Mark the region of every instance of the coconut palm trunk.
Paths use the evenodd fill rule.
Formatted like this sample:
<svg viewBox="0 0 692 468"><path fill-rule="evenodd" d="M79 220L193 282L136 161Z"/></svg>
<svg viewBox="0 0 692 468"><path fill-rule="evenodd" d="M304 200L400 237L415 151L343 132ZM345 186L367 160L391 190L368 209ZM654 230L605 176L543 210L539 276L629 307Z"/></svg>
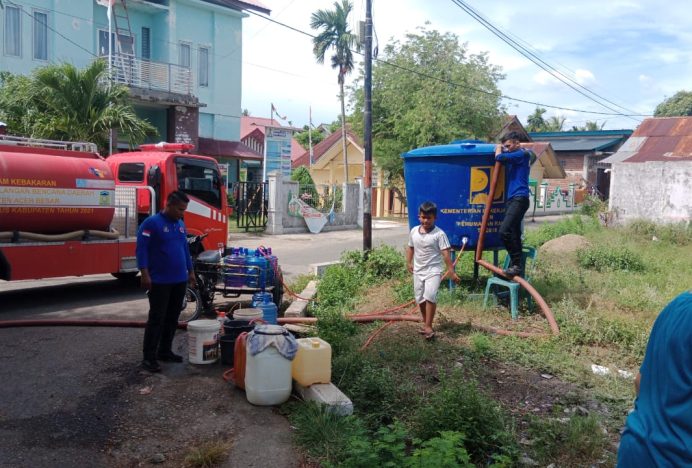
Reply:
<svg viewBox="0 0 692 468"><path fill-rule="evenodd" d="M344 182L347 183L349 182L348 166L347 145L346 134L345 109L344 84L341 80L340 85L341 116L342 146L344 169Z"/></svg>

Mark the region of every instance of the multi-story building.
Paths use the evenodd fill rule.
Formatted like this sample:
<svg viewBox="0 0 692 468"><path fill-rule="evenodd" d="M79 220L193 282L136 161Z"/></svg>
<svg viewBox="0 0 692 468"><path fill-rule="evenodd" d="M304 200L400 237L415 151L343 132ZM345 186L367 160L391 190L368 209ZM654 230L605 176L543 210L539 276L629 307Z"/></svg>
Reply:
<svg viewBox="0 0 692 468"><path fill-rule="evenodd" d="M262 157L240 143L242 47L242 21L249 10L267 14L269 10L256 0L111 0L113 7L109 21L107 5L110 0L3 0L4 9L0 9L0 36L2 40L0 55L0 70L20 74L28 74L36 68L52 63L69 62L80 68L100 57L110 61L114 81L128 86L137 115L146 119L159 130L158 140L193 143L200 151L217 157L223 162L232 162L229 177L234 181L242 160L256 160Z"/></svg>

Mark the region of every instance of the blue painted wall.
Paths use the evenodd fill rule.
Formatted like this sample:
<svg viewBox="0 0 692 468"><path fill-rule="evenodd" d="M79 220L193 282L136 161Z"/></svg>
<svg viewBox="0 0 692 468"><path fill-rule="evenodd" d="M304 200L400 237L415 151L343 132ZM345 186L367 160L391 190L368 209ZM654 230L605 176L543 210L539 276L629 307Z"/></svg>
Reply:
<svg viewBox="0 0 692 468"><path fill-rule="evenodd" d="M206 106L200 108L200 137L239 141L241 102L242 21L246 14L238 11L216 6L199 0L170 0L153 2L165 6L129 2L128 9L131 29L134 37L136 56L141 57L142 26L150 28L151 61L179 64L179 43L188 43L191 48L191 70L193 78L193 94ZM106 8L99 5L93 0L32 0L29 5L20 0L13 1L20 6L22 48L20 57L8 56L0 45L0 70L29 75L35 68L51 63L68 62L83 68L98 55L99 30L108 31ZM42 11L48 14L48 61L33 60L33 11ZM209 86L199 86L199 47L207 48L209 52ZM5 10L0 10L0 44L4 43L5 25ZM141 115L153 115L151 110L137 109ZM157 116L154 123L157 127L161 126L160 114L155 112ZM7 6L12 0L2 2Z"/></svg>

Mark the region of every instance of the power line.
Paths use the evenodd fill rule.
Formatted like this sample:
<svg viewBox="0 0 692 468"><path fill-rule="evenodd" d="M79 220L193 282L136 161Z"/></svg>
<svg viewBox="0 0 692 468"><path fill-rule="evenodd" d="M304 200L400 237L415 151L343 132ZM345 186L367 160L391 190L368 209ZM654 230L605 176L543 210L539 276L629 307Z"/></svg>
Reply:
<svg viewBox="0 0 692 468"><path fill-rule="evenodd" d="M589 95L581 91L580 88L601 100L620 108L629 113L620 115L630 117L630 114L636 113L628 109L623 107L592 91L558 70L527 48L520 44L500 29L494 25L482 15L467 4L462 0L452 0L452 2L458 6L492 33L533 63L578 93L605 108L615 112L620 112Z"/></svg>
<svg viewBox="0 0 692 468"><path fill-rule="evenodd" d="M97 57L95 54L82 46L64 35L52 27L47 24L47 22L39 21L36 18L19 6L19 10L26 15L32 19L37 21L44 26L52 31L57 35L61 37L70 43L74 45L80 49L86 52L93 57Z"/></svg>
<svg viewBox="0 0 692 468"><path fill-rule="evenodd" d="M625 114L618 112L600 112L547 104L518 98L513 97L500 93L496 93L484 90L437 77L412 69L395 64L379 58L375 59L375 61L416 75L446 84L503 99L554 109L581 113L612 116L629 117L648 117L651 115L645 114ZM307 32L252 11L248 11L249 13L303 35L314 38L315 36ZM363 55L356 50L351 50L354 54Z"/></svg>

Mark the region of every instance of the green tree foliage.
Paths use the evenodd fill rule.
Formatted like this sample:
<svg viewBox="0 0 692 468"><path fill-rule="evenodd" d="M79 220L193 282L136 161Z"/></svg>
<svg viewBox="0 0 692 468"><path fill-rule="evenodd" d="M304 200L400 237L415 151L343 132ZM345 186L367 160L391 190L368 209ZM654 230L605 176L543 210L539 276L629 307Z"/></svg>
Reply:
<svg viewBox="0 0 692 468"><path fill-rule="evenodd" d="M107 86L107 64L100 59L81 70L67 63L39 68L29 77L7 74L0 75L0 108L7 123L9 132L21 136L71 141L87 141L96 143L102 153L107 152L109 129L113 128L133 145L143 141L147 135L156 135L156 129L147 122L137 117L130 103L127 88L120 85Z"/></svg>
<svg viewBox="0 0 692 468"><path fill-rule="evenodd" d="M606 122L604 121L600 124L596 121L586 121L585 125L581 126L572 126L571 131L597 131L602 130Z"/></svg>
<svg viewBox="0 0 692 468"><path fill-rule="evenodd" d="M314 182L308 170L305 166L301 166L292 171L291 178L292 181L297 181L301 186L306 185L314 185Z"/></svg>
<svg viewBox="0 0 692 468"><path fill-rule="evenodd" d="M655 108L654 116L658 117L675 116L692 116L692 92L681 90L671 97L666 99Z"/></svg>
<svg viewBox="0 0 692 468"><path fill-rule="evenodd" d="M340 89L342 144L345 178L344 182L348 182L348 165L346 145L346 130L345 99L344 90L345 76L352 72L354 65L352 49L357 46L357 37L351 30L349 26L349 15L352 9L352 5L349 0L341 0L341 3L334 1L334 10L318 10L311 15L310 27L320 32L313 38L313 52L318 63L323 64L328 50L333 49L334 53L331 57L331 67L338 70L338 82Z"/></svg>
<svg viewBox="0 0 692 468"><path fill-rule="evenodd" d="M298 143L306 149L309 149L309 143L311 138L313 147L323 140L325 137L323 133L313 129L310 136L307 129L304 131L294 134L294 137Z"/></svg>
<svg viewBox="0 0 692 468"><path fill-rule="evenodd" d="M497 82L503 78L500 68L489 63L486 54L471 55L456 35L422 28L416 33L407 35L404 42L394 41L388 44L373 67L372 87L373 153L379 167L390 174L390 184L396 185L403 176L402 153L417 147L447 143L459 138L477 138L488 139L500 125L502 110ZM360 81L352 90L351 100L355 111L352 117L354 128L362 134L363 122L363 89Z"/></svg>
<svg viewBox="0 0 692 468"><path fill-rule="evenodd" d="M546 122L543 116L546 112L545 108L537 107L532 114L528 116L526 130L529 132L541 132L545 131Z"/></svg>
<svg viewBox="0 0 692 468"><path fill-rule="evenodd" d="M543 117L547 109L539 107L537 107L532 114L528 116L526 128L528 132L551 132L562 131L566 118L562 116L550 116L547 120Z"/></svg>

